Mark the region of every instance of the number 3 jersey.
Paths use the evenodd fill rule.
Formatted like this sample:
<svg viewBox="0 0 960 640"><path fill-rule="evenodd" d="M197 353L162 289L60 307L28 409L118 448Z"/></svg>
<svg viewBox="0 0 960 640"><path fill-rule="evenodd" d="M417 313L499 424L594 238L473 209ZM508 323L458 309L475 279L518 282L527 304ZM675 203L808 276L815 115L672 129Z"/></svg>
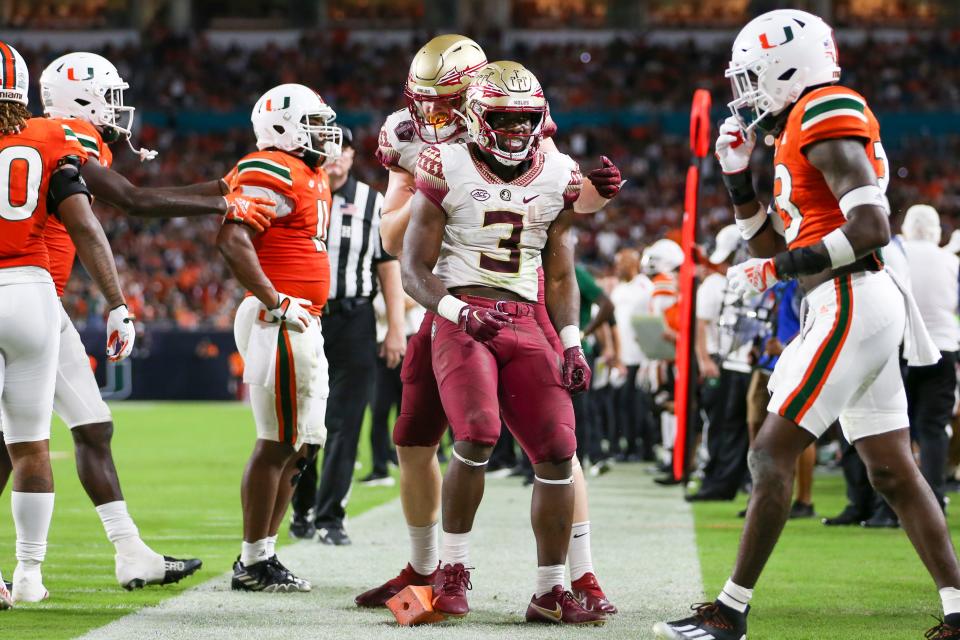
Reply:
<svg viewBox="0 0 960 640"><path fill-rule="evenodd" d="M267 230L254 236L253 243L262 269L267 277L279 292L311 301L310 312L319 316L327 300L330 280L330 269L326 246L326 238L331 202L331 194L328 177L322 168L311 169L300 159L285 152L266 150L252 153L242 158L226 178L232 189L240 189L247 195L269 199L275 203L277 216Z"/></svg>
<svg viewBox="0 0 960 640"><path fill-rule="evenodd" d="M537 152L527 170L511 182L504 182L492 172L467 144L446 144L428 147L420 154L415 175L417 190L445 212L447 217L440 255L434 272L448 288L462 286L485 286L509 290L532 302L537 302L539 267L549 225L579 197L582 179L577 163L566 154Z"/></svg>
<svg viewBox="0 0 960 640"><path fill-rule="evenodd" d="M854 138L862 141L868 157L874 166L880 187L885 191L889 178L887 162L880 139L878 122L862 96L849 88L838 86L830 86L814 90L802 97L793 108L775 145L775 173L774 194L776 208L784 223L785 236L789 249L813 245L846 222L837 200L828 186L821 172L808 161L804 152L811 144L828 139Z"/></svg>

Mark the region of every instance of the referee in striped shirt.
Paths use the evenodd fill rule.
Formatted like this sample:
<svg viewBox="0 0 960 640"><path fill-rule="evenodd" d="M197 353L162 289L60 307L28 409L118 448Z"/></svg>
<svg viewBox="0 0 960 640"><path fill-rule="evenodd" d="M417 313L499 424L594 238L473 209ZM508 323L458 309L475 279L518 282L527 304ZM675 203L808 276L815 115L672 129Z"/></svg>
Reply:
<svg viewBox="0 0 960 640"><path fill-rule="evenodd" d="M330 264L330 295L321 319L325 353L329 365L330 387L326 416L327 436L318 487L315 459L302 473L293 498L294 511L290 531L293 537L306 538L316 535L320 542L336 545L351 544L343 525L347 500L352 481L362 421L371 397L378 356L375 314L371 299L382 289L387 309L388 330L379 354L391 368L398 366L406 350L404 297L398 262L383 251L379 231L383 195L353 176L351 170L355 152L351 130L343 126L343 155L325 166L333 195L327 245Z"/></svg>

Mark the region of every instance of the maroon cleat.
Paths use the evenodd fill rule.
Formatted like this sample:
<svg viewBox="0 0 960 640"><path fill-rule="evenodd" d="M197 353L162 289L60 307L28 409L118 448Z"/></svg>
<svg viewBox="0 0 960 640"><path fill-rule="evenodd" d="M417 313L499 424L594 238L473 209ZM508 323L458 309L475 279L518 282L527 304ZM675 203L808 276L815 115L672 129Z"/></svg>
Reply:
<svg viewBox="0 0 960 640"><path fill-rule="evenodd" d="M533 596L526 612L526 621L529 622L580 625L603 625L606 621L605 615L598 611L591 611L584 608L571 592L564 590L561 585L556 585L551 592L539 597Z"/></svg>
<svg viewBox="0 0 960 640"><path fill-rule="evenodd" d="M572 583L571 588L571 592L581 603L586 610L601 612L605 614L614 614L618 613L618 609L606 596L593 573L588 572Z"/></svg>
<svg viewBox="0 0 960 640"><path fill-rule="evenodd" d="M371 589L357 596L354 601L358 607L385 607L388 600L408 586L430 586L434 574L427 576L422 575L416 572L409 563L399 575L380 586Z"/></svg>
<svg viewBox="0 0 960 640"><path fill-rule="evenodd" d="M447 564L438 569L434 574L432 583L433 589L433 603L434 610L448 617L461 617L469 613L469 608L466 591L472 589L472 585L470 581L470 571L459 563L454 565Z"/></svg>

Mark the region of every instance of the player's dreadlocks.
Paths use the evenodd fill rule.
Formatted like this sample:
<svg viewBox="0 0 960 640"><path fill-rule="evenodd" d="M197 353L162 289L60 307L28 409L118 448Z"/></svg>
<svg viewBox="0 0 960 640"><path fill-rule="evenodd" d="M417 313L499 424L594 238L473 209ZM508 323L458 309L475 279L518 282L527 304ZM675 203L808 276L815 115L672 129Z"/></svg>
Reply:
<svg viewBox="0 0 960 640"><path fill-rule="evenodd" d="M32 116L27 107L19 103L6 101L0 102L0 135L10 135L18 132L24 128L27 120L31 118Z"/></svg>

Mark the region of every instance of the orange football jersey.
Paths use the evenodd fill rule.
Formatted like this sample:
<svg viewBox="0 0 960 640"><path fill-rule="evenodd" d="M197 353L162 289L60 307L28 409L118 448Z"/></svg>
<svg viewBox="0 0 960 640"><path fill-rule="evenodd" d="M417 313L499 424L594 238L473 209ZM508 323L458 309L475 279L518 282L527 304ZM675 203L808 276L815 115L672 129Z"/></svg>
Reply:
<svg viewBox="0 0 960 640"><path fill-rule="evenodd" d="M60 220L53 216L48 222L44 232L44 240L49 254L51 275L54 281L58 296L62 296L74 264L76 252L72 239ZM112 164L112 153L109 147L104 141L95 126L83 120L70 118L54 119L73 131L90 160L98 161L105 167L109 168Z"/></svg>
<svg viewBox="0 0 960 640"><path fill-rule="evenodd" d="M267 150L254 152L242 158L227 177L232 188L257 187L269 190L290 200L290 212L278 210L278 216L267 230L253 237L253 243L263 271L278 291L291 296L311 300L309 311L319 316L329 294L330 269L326 246L326 238L332 199L328 177L322 168L310 169L302 160L284 152Z"/></svg>
<svg viewBox="0 0 960 640"><path fill-rule="evenodd" d="M47 250L43 240L44 228L48 219L47 202L49 179L63 157L74 156L85 162L86 155L72 130L59 122L43 118L31 118L19 134L0 136L0 182L6 187L0 191L0 268L35 266L50 270Z"/></svg>
<svg viewBox="0 0 960 640"><path fill-rule="evenodd" d="M880 139L878 122L862 96L850 89L840 86L830 86L814 90L802 97L793 108L775 145L774 203L784 223L785 237L789 248L809 247L846 222L837 200L829 188L821 172L807 160L804 151L809 145L822 140L841 138L856 138L862 140L868 157L874 166L880 187L885 191L889 178L888 164Z"/></svg>
<svg viewBox="0 0 960 640"><path fill-rule="evenodd" d="M664 322L666 326L675 331L679 331L679 283L676 275L667 273L660 273L653 276L651 280L653 287L650 304L651 311L655 313L659 311L663 313Z"/></svg>

